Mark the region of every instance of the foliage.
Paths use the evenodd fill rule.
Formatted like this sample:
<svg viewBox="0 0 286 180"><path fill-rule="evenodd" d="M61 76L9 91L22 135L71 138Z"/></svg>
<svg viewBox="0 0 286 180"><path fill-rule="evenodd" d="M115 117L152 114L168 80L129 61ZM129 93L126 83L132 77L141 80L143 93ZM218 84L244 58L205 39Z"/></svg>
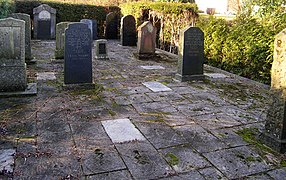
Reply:
<svg viewBox="0 0 286 180"><path fill-rule="evenodd" d="M0 18L3 18L8 17L6 16L14 11L14 0L0 0Z"/></svg>

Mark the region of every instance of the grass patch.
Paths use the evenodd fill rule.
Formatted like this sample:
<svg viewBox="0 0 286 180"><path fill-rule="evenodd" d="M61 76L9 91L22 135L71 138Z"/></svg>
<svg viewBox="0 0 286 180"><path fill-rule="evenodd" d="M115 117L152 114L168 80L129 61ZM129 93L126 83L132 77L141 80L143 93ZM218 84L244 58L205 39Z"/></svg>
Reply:
<svg viewBox="0 0 286 180"><path fill-rule="evenodd" d="M167 153L165 156L167 160L167 161L170 165L174 166L179 164L179 158L175 155L172 153Z"/></svg>

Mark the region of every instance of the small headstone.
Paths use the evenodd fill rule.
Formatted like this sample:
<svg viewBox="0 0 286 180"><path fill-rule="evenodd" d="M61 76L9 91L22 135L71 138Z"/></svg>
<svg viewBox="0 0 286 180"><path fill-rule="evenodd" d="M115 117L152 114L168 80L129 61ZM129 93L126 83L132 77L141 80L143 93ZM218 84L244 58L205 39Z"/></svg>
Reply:
<svg viewBox="0 0 286 180"><path fill-rule="evenodd" d="M65 53L64 57L65 61L64 66L64 84L77 84L92 83L93 79L92 78L92 45L91 32L87 25L82 23L74 23L69 25L66 30L65 35Z"/></svg>
<svg viewBox="0 0 286 180"><path fill-rule="evenodd" d="M93 40L97 40L98 38L97 33L98 35L97 26L97 21L96 20L92 20L92 27L93 37L92 35L93 39Z"/></svg>
<svg viewBox="0 0 286 180"><path fill-rule="evenodd" d="M199 27L188 27L184 29L183 29L180 34L179 47L178 71L175 78L180 81L200 80L204 79L203 71L204 53L204 34Z"/></svg>
<svg viewBox="0 0 286 180"><path fill-rule="evenodd" d="M215 78L213 79L221 78L225 78L229 77L221 73L204 73L204 75L210 78Z"/></svg>
<svg viewBox="0 0 286 180"><path fill-rule="evenodd" d="M4 92L17 91L24 91L27 86L26 72L25 55L25 21L17 19L11 18L4 19L0 19L0 91Z"/></svg>
<svg viewBox="0 0 286 180"><path fill-rule="evenodd" d="M120 33L121 37L121 45L124 46L136 46L137 41L136 36L136 24L135 19L132 15L128 15L123 17L122 16L121 23Z"/></svg>
<svg viewBox="0 0 286 180"><path fill-rule="evenodd" d="M133 141L137 140L139 141L143 141L147 140L145 138L140 132L132 123L129 119L115 119L117 120L112 120L102 121L102 124L106 132L111 139L113 143L120 143Z"/></svg>
<svg viewBox="0 0 286 180"><path fill-rule="evenodd" d="M111 12L107 14L106 19L106 23L105 38L108 39L118 39L118 15L116 13L112 12Z"/></svg>
<svg viewBox="0 0 286 180"><path fill-rule="evenodd" d="M29 63L32 58L31 51L31 22L30 15L22 13L14 13L9 16L12 17L16 19L24 20L25 22L25 55L26 63Z"/></svg>
<svg viewBox="0 0 286 180"><path fill-rule="evenodd" d="M142 55L146 54L147 55L153 55L155 54L156 40L156 29L152 24L151 22L147 21L146 20L143 24L138 27L138 37L137 50L140 57L141 53Z"/></svg>
<svg viewBox="0 0 286 180"><path fill-rule="evenodd" d="M87 24L89 29L90 29L91 33L91 38L93 41L93 36L92 38L93 34L93 21L89 19L83 19L79 21L82 23Z"/></svg>
<svg viewBox="0 0 286 180"><path fill-rule="evenodd" d="M56 10L48 5L47 4L43 4L33 9L34 19L34 38L37 39L54 39L55 37L56 18Z"/></svg>
<svg viewBox="0 0 286 180"><path fill-rule="evenodd" d="M286 106L286 75L285 77L286 69L286 28L276 36L274 44L274 60L272 64L271 75L271 82L272 102L267 113L266 119L265 130L261 135L261 139L265 144L282 153L286 153L286 110L285 112Z"/></svg>
<svg viewBox="0 0 286 180"><path fill-rule="evenodd" d="M141 66L141 68L148 70L152 70L165 69L164 67L158 65L155 65L151 66Z"/></svg>
<svg viewBox="0 0 286 180"><path fill-rule="evenodd" d="M147 88L148 88L154 92L162 92L167 91L171 91L173 90L168 87L158 82L145 82L141 84L145 85Z"/></svg>
<svg viewBox="0 0 286 180"><path fill-rule="evenodd" d="M55 73L53 72L44 72L40 73L37 73L37 80L45 80L43 81L48 80L55 80L56 78Z"/></svg>
<svg viewBox="0 0 286 180"><path fill-rule="evenodd" d="M110 59L108 58L107 49L107 40L103 39L99 39L101 40L96 40L95 43L95 55L96 59Z"/></svg>
<svg viewBox="0 0 286 180"><path fill-rule="evenodd" d="M56 25L56 41L55 58L58 59L63 59L64 57L64 48L65 42L64 44L65 36L65 30L68 26L71 23L69 22L61 22Z"/></svg>

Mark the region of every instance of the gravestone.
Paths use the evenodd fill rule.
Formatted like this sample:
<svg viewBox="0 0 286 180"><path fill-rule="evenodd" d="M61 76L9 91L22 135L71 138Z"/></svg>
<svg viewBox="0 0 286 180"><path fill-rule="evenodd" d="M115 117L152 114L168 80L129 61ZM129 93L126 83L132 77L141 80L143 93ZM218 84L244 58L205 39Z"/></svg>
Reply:
<svg viewBox="0 0 286 180"><path fill-rule="evenodd" d="M140 58L140 55L153 55L155 54L156 40L156 29L152 24L151 22L147 21L146 20L143 24L138 27L138 38L137 47L137 51Z"/></svg>
<svg viewBox="0 0 286 180"><path fill-rule="evenodd" d="M204 79L203 71L204 53L204 34L199 27L188 27L184 29L180 32L179 49L178 70L178 71L175 77L177 80L181 81L200 80Z"/></svg>
<svg viewBox="0 0 286 180"><path fill-rule="evenodd" d="M26 89L27 85L26 73L25 54L25 21L17 19L11 18L0 19L0 92L23 91Z"/></svg>
<svg viewBox="0 0 286 180"><path fill-rule="evenodd" d="M61 22L56 25L56 41L55 58L58 59L63 59L64 57L64 50L65 42L64 44L65 36L65 30L68 26L71 23L69 22Z"/></svg>
<svg viewBox="0 0 286 180"><path fill-rule="evenodd" d="M118 15L116 13L112 12L111 12L107 14L106 19L106 23L105 38L108 39L118 39Z"/></svg>
<svg viewBox="0 0 286 180"><path fill-rule="evenodd" d="M89 29L90 29L91 33L91 38L93 41L93 21L89 19L83 19L79 21L82 23L87 24Z"/></svg>
<svg viewBox="0 0 286 180"><path fill-rule="evenodd" d="M108 58L107 49L107 40L103 39L99 39L101 40L96 40L95 43L95 55L96 59L110 59Z"/></svg>
<svg viewBox="0 0 286 180"><path fill-rule="evenodd" d="M260 137L263 142L267 145L271 147L279 152L284 153L286 152L286 75L285 77L286 69L286 28L276 36L274 44L274 54L271 72L271 88L270 92L272 93L272 103L269 108L267 112L265 127L264 131Z"/></svg>
<svg viewBox="0 0 286 180"><path fill-rule="evenodd" d="M92 83L93 79L92 78L92 45L91 32L87 25L82 23L74 23L69 25L65 32L65 48L64 61L65 59L64 66L64 84L77 84Z"/></svg>
<svg viewBox="0 0 286 180"><path fill-rule="evenodd" d="M25 22L25 55L26 63L30 63L32 58L31 51L31 22L30 15L22 13L14 13L10 15L9 16L16 19L24 20Z"/></svg>
<svg viewBox="0 0 286 180"><path fill-rule="evenodd" d="M93 36L92 34L93 40L97 40L98 39L97 32L98 32L97 29L97 21L96 20L92 20L92 28Z"/></svg>
<svg viewBox="0 0 286 180"><path fill-rule="evenodd" d="M48 5L47 4L43 4L33 9L34 19L34 38L37 39L54 39L55 37L56 18L56 10Z"/></svg>
<svg viewBox="0 0 286 180"><path fill-rule="evenodd" d="M121 37L121 45L124 46L136 46L136 24L135 19L132 15L128 15L123 17L122 16L121 23L120 33Z"/></svg>

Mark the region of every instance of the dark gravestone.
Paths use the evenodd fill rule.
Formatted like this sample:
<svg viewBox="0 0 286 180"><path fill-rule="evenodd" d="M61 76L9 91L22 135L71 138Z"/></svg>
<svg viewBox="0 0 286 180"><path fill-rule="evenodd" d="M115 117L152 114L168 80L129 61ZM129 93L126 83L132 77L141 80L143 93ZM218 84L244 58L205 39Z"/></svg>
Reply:
<svg viewBox="0 0 286 180"><path fill-rule="evenodd" d="M33 9L34 19L34 38L39 39L54 39L55 37L56 18L56 10L45 4L43 4Z"/></svg>
<svg viewBox="0 0 286 180"><path fill-rule="evenodd" d="M92 45L91 32L87 25L82 23L73 23L68 26L65 33L65 52L64 59L65 57L64 72L64 84L75 84L92 83L93 79L92 78Z"/></svg>
<svg viewBox="0 0 286 180"><path fill-rule="evenodd" d="M98 39L97 32L98 32L97 29L97 21L96 20L92 20L92 28L93 36L93 40L97 40Z"/></svg>
<svg viewBox="0 0 286 180"><path fill-rule="evenodd" d="M175 78L181 81L200 80L204 79L203 71L204 53L204 34L199 27L188 27L184 29L183 29L180 34L179 47L178 71Z"/></svg>
<svg viewBox="0 0 286 180"><path fill-rule="evenodd" d="M286 153L286 75L285 77L286 71L286 56L285 58L286 50L286 28L276 36L274 44L274 54L271 72L271 88L270 92L272 93L272 103L269 108L267 112L265 128L264 132L260 136L262 141L267 145L281 153Z"/></svg>
<svg viewBox="0 0 286 180"><path fill-rule="evenodd" d="M122 16L121 23L120 33L121 37L121 45L124 46L136 46L137 39L136 38L136 24L135 19L132 15L128 15L123 17Z"/></svg>
<svg viewBox="0 0 286 180"><path fill-rule="evenodd" d="M106 23L105 38L108 39L118 39L118 15L116 13L112 12L110 13L108 13L106 17Z"/></svg>
<svg viewBox="0 0 286 180"><path fill-rule="evenodd" d="M87 24L89 29L90 29L91 33L91 38L93 41L93 24L92 20L88 19L83 19L79 21L82 23Z"/></svg>
<svg viewBox="0 0 286 180"><path fill-rule="evenodd" d="M30 15L21 13L14 13L9 16L12 17L16 19L24 20L25 22L25 55L26 63L32 62L30 60L32 59L31 52L31 22Z"/></svg>

